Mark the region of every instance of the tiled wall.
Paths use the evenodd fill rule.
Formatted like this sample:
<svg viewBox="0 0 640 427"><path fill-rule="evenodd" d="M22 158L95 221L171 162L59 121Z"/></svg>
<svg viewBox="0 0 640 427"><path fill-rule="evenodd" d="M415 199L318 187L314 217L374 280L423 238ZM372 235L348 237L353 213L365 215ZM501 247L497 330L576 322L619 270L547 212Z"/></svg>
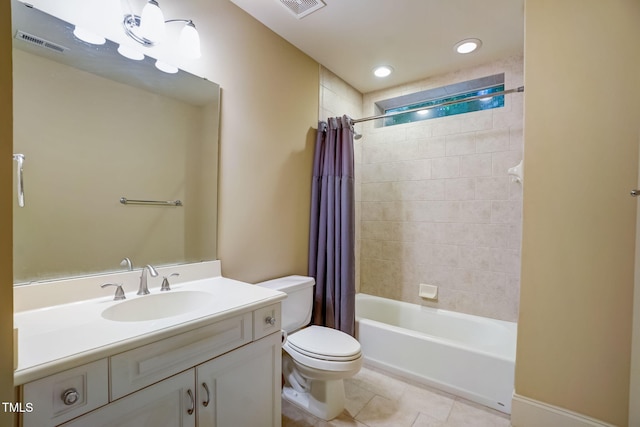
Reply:
<svg viewBox="0 0 640 427"><path fill-rule="evenodd" d="M522 186L507 177L507 170L523 158L523 94L506 95L504 108L376 129L373 121L356 124L356 130L365 136L355 142L356 166L356 280L359 291L399 300L494 318L517 321L519 289ZM321 68L319 119L346 114L354 118L375 115L374 106L375 101L499 73L505 73L505 89L523 85L523 57L513 57L486 65L430 78L399 87L362 95L327 69ZM439 298L437 302L424 301L417 295L420 282L439 285Z"/></svg>
<svg viewBox="0 0 640 427"><path fill-rule="evenodd" d="M336 75L327 69L321 66L320 71L320 96L319 121L325 121L329 117L340 117L345 114L352 118L358 118L362 117L362 103L363 95ZM361 186L360 171L360 160L362 156L362 146L364 138L354 141L354 146L356 181L355 197L356 199L355 214L356 220L356 290L359 291L360 275L360 234L361 230L360 221L361 212L360 191ZM355 129L362 134L361 125L356 125Z"/></svg>
<svg viewBox="0 0 640 427"><path fill-rule="evenodd" d="M325 121L329 117L338 117L345 114L353 118L358 118L362 116L362 107L363 95L329 70L321 66L320 69L320 91L319 95L320 101L319 116L319 120Z"/></svg>
<svg viewBox="0 0 640 427"><path fill-rule="evenodd" d="M522 223L522 186L507 177L507 169L520 163L523 151L523 94L506 95L505 107L378 129L372 121L364 123L359 177L361 181L360 241L360 291L389 298L516 322L518 311L521 233ZM378 100L504 72L506 89L523 85L523 57L513 57L486 65L424 80L400 87L364 95L363 112L365 116L374 115L373 103ZM419 283L439 285L438 302L423 301L418 295Z"/></svg>

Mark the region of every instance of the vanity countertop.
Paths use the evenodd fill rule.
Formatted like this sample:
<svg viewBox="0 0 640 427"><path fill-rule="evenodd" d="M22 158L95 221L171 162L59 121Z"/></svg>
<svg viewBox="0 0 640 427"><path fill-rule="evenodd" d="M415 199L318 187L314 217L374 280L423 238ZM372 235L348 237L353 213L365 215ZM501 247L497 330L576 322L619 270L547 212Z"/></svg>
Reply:
<svg viewBox="0 0 640 427"><path fill-rule="evenodd" d="M166 298L181 292L192 291L206 292L213 296L211 303L192 311L160 319L136 321L117 321L105 319L102 315L103 310L125 301L114 301L111 291L108 296L22 311L14 313L14 327L19 328L18 349L18 367L14 374L14 384L19 385L67 369L200 327L281 301L287 296L283 293L219 276L174 284L171 291L165 292ZM137 296L135 291L126 293L127 301L150 296ZM157 288L151 290L153 295L159 293Z"/></svg>

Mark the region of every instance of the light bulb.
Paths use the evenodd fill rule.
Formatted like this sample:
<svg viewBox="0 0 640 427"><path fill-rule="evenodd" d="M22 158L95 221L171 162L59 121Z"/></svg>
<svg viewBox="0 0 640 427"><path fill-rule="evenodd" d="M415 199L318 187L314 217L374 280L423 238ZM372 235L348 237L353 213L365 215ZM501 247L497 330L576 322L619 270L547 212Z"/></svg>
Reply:
<svg viewBox="0 0 640 427"><path fill-rule="evenodd" d="M164 16L156 0L149 0L143 9L140 20L140 35L146 39L154 43L157 43L163 40L165 35L165 23Z"/></svg>
<svg viewBox="0 0 640 427"><path fill-rule="evenodd" d="M120 54L125 57L134 60L140 60L144 59L144 54L128 46L120 44L117 50L119 54Z"/></svg>
<svg viewBox="0 0 640 427"><path fill-rule="evenodd" d="M91 44L97 45L101 45L107 43L105 38L94 33L84 28L77 26L75 26L73 33L79 39Z"/></svg>
<svg viewBox="0 0 640 427"><path fill-rule="evenodd" d="M156 68L166 73L173 74L177 73L179 70L177 67L162 61L158 60L157 60L155 64Z"/></svg>
<svg viewBox="0 0 640 427"><path fill-rule="evenodd" d="M192 21L189 21L184 27L181 32L179 41L180 45L182 51L185 56L192 59L196 59L201 57L200 42L200 38L195 26Z"/></svg>

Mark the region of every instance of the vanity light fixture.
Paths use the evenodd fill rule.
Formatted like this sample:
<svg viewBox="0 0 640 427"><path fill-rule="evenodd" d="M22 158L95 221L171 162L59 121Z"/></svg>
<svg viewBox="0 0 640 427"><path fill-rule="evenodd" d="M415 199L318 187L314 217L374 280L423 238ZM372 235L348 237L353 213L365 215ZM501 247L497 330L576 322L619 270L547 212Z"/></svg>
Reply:
<svg viewBox="0 0 640 427"><path fill-rule="evenodd" d="M388 76L393 72L393 68L392 67L387 65L383 65L383 66L376 67L373 71L373 72L376 77L383 78Z"/></svg>
<svg viewBox="0 0 640 427"><path fill-rule="evenodd" d="M470 39L465 39L455 44L454 48L457 53L463 54L467 54L472 52L480 48L482 44L481 40L474 38L468 38Z"/></svg>
<svg viewBox="0 0 640 427"><path fill-rule="evenodd" d="M106 43L106 39L105 38L86 29L82 27L75 26L73 33L75 37L88 43L95 45L102 45Z"/></svg>
<svg viewBox="0 0 640 427"><path fill-rule="evenodd" d="M164 16L156 0L149 0L143 9L141 15L135 15L133 12L124 16L123 27L126 34L138 43L146 47L155 46L164 40L165 36L165 24L177 22L184 23L184 26L181 32L179 42L181 51L188 58L195 59L201 56L199 35L192 20L186 19L179 19L165 20Z"/></svg>
<svg viewBox="0 0 640 427"><path fill-rule="evenodd" d="M155 63L155 67L161 71L162 71L169 74L174 74L178 72L179 71L178 67L172 65L162 61L158 60Z"/></svg>

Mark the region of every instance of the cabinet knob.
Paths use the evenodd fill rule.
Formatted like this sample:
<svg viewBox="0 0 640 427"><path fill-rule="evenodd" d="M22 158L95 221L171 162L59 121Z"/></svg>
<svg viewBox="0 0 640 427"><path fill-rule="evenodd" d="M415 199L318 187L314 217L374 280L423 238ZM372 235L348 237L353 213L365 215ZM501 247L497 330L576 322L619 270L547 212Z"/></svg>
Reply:
<svg viewBox="0 0 640 427"><path fill-rule="evenodd" d="M265 319L265 323L270 325L272 326L276 324L276 318L272 316L267 316Z"/></svg>
<svg viewBox="0 0 640 427"><path fill-rule="evenodd" d="M79 394L75 388L71 388L66 390L62 393L61 397L64 403L64 404L69 406L74 404L78 401L79 397Z"/></svg>

